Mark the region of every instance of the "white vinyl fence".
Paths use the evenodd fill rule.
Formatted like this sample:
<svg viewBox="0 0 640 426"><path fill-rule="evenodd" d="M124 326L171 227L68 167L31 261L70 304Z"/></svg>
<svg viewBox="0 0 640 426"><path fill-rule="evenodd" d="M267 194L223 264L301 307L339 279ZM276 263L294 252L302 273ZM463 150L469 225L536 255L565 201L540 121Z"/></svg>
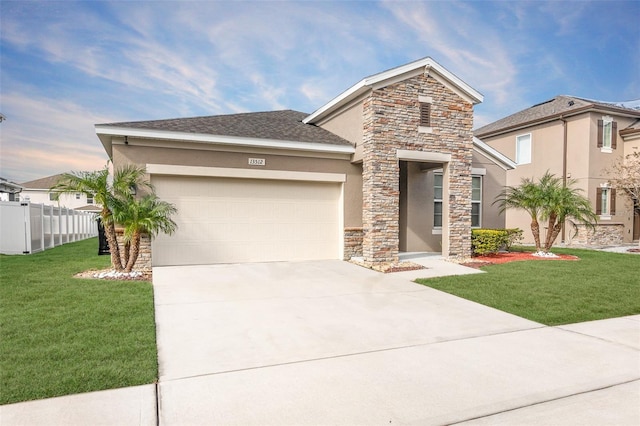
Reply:
<svg viewBox="0 0 640 426"><path fill-rule="evenodd" d="M40 204L32 204L24 202L0 202L0 254L27 254L41 251L70 242L78 241L97 236L98 230L95 213L85 212Z"/></svg>

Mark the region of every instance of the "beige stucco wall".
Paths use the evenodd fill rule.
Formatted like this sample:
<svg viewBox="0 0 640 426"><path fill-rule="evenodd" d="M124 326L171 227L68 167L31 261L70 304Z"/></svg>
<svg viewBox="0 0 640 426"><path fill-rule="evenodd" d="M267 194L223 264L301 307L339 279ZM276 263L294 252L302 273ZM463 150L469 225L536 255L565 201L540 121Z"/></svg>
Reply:
<svg viewBox="0 0 640 426"><path fill-rule="evenodd" d="M354 144L356 151L352 160L356 162L362 161L363 121L363 102L360 101L336 115L332 115L329 119L318 124L319 126L345 139Z"/></svg>
<svg viewBox="0 0 640 426"><path fill-rule="evenodd" d="M482 228L498 229L505 228L505 214L499 212L499 207L493 203L506 184L506 173L508 172L483 154L474 150L472 168L486 169L486 173L482 179L482 187L481 224Z"/></svg>
<svg viewBox="0 0 640 426"><path fill-rule="evenodd" d="M113 144L113 160L115 168L128 163L142 164L163 164L193 166L256 169L332 173L342 173L346 175L346 181L344 185L344 227L357 227L362 226L362 165L352 164L348 158L341 159L335 158L313 158L296 156L300 154L289 155L267 154L263 152L229 152L198 149L190 149L168 148L136 145L142 143L149 145L149 141L139 141L129 137L129 145ZM248 166L248 158L265 158L266 166Z"/></svg>
<svg viewBox="0 0 640 426"><path fill-rule="evenodd" d="M597 121L607 114L587 112L566 119L567 131L567 178L576 180L574 187L580 188L595 208L596 189L608 181L606 169L622 158L624 150L622 138L617 134L617 148L609 153L597 147ZM483 141L515 161L516 137L528 133L532 134L532 163L520 165L507 173L507 186L518 186L523 178L539 179L547 170L558 177L562 178L563 168L563 157L564 125L560 119L551 122L532 126L525 130L518 130L494 137L484 137ZM625 227L625 241L631 241L632 212L619 193L616 202L616 214L608 218L601 218L608 223L622 223ZM525 243L534 243L530 230L530 218L526 213L511 210L507 212L506 226L510 228L517 227L524 230ZM625 128L634 120L609 114L617 123L618 131ZM541 235L544 239L546 228L541 224ZM566 241L571 240L568 230Z"/></svg>

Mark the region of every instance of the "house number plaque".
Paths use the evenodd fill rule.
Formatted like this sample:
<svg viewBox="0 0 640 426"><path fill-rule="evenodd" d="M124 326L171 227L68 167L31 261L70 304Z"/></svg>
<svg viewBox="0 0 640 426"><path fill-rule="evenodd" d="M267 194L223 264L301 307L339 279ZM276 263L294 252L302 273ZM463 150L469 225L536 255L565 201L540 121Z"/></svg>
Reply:
<svg viewBox="0 0 640 426"><path fill-rule="evenodd" d="M266 162L264 158L249 158L248 160L248 164L252 166L265 166L266 164Z"/></svg>

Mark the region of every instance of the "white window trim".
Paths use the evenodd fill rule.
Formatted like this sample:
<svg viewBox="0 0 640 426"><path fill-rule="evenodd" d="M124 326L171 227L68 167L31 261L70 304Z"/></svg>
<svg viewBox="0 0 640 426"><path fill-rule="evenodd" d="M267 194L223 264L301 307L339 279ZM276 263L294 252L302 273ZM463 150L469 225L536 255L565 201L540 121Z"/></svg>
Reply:
<svg viewBox="0 0 640 426"><path fill-rule="evenodd" d="M482 212L483 198L483 177L486 173L486 169L474 168L473 171L472 178L475 177L480 178L480 201L475 201L471 198L471 204L480 204L479 219L479 226L472 226L472 229L478 229L482 228L483 218ZM442 235L442 227L432 225L432 235ZM442 175L443 172L441 168L434 171L434 175ZM433 203L435 207L435 202L443 202L443 199L436 199L434 193ZM435 208L434 206L433 215L435 220ZM435 192L435 184L433 187ZM444 211L442 213L444 216Z"/></svg>
<svg viewBox="0 0 640 426"><path fill-rule="evenodd" d="M599 185L602 190L606 190L606 203L601 203L601 207L604 211L604 207L606 206L606 211L607 213L600 214L599 217L600 220L611 220L612 218L611 213L610 215L611 209L611 187L609 183L604 183Z"/></svg>
<svg viewBox="0 0 640 426"><path fill-rule="evenodd" d="M613 124L613 118L610 116L603 116L602 119L603 124L602 129L603 134L602 135L602 147L600 148L601 152L606 153L612 153L613 151L612 144L613 134L612 122ZM608 124L611 126L610 132L610 136L608 142L608 146L605 145L606 141L605 136L605 128Z"/></svg>
<svg viewBox="0 0 640 426"><path fill-rule="evenodd" d="M472 229L478 229L482 228L483 217L482 212L483 187L483 177L480 175L472 175L472 178L476 177L480 179L480 198L478 201L474 201L472 195L472 201L471 199L472 205L477 203L480 207L479 212L479 225L477 226L473 226L472 224Z"/></svg>
<svg viewBox="0 0 640 426"><path fill-rule="evenodd" d="M515 163L518 165L532 164L532 133L527 133L525 134L517 135L516 138L515 145L516 143L515 150L516 153L515 158ZM529 157L527 162L524 162L520 161L519 155L519 151L518 147L520 138L524 137L526 136L530 137L529 138L529 153L528 157Z"/></svg>

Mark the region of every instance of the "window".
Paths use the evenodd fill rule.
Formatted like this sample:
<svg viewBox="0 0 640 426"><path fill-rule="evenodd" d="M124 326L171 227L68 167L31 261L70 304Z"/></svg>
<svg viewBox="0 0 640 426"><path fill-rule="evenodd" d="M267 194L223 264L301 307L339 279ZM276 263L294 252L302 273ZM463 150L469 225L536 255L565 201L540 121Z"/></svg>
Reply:
<svg viewBox="0 0 640 426"><path fill-rule="evenodd" d="M616 206L615 199L616 198L615 189L607 186L603 186L596 189L596 214L601 216L601 218L608 218L613 215L615 215Z"/></svg>
<svg viewBox="0 0 640 426"><path fill-rule="evenodd" d="M94 195L87 195L87 204L92 204L94 203L93 196Z"/></svg>
<svg viewBox="0 0 640 426"><path fill-rule="evenodd" d="M598 122L597 146L601 149L602 152L612 152L613 149L616 149L617 141L616 132L617 134L617 124L612 118L608 116L604 116Z"/></svg>
<svg viewBox="0 0 640 426"><path fill-rule="evenodd" d="M516 137L516 164L520 165L523 164L527 164L531 163L531 134L527 134L525 135L521 135Z"/></svg>
<svg viewBox="0 0 640 426"><path fill-rule="evenodd" d="M481 206L482 196L482 176L472 176L472 195L471 199L472 203L471 208L471 227L481 227L481 214L482 210ZM442 228L443 212L443 204L442 200L443 194L443 178L442 174L435 173L434 176L434 219L433 226L436 228Z"/></svg>
<svg viewBox="0 0 640 426"><path fill-rule="evenodd" d="M75 196L76 200L80 200L81 199L81 195L80 193L76 193Z"/></svg>
<svg viewBox="0 0 640 426"><path fill-rule="evenodd" d="M433 226L438 228L442 226L442 209L443 205L442 201L443 191L443 174L434 174L434 221Z"/></svg>
<svg viewBox="0 0 640 426"><path fill-rule="evenodd" d="M57 199L57 194L53 192L50 192L49 195L49 200L52 201L56 201Z"/></svg>
<svg viewBox="0 0 640 426"><path fill-rule="evenodd" d="M472 194L471 227L481 227L481 211L482 189L482 176L472 176Z"/></svg>

